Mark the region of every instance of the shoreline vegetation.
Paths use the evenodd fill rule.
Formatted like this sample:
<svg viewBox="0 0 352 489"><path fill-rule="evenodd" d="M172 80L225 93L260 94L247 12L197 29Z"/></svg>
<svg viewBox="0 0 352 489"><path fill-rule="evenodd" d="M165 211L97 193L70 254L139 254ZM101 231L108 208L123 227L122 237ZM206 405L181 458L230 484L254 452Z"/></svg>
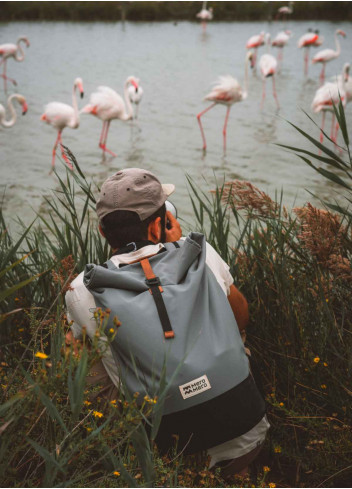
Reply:
<svg viewBox="0 0 352 489"><path fill-rule="evenodd" d="M73 1L63 2L58 1L50 2L46 1L14 2L2 1L1 5L0 22L19 21L74 21L81 22L104 21L114 22L121 21L196 21L196 14L200 11L202 2L193 1L177 2L156 1L96 2ZM287 4L289 2L270 2L258 1L250 2L228 1L222 2L210 1L207 6L214 8L214 21L268 21L275 20L276 13L278 8ZM352 21L352 2L335 1L317 2L294 2L293 12L288 20L309 20Z"/></svg>
<svg viewBox="0 0 352 489"><path fill-rule="evenodd" d="M247 298L250 308L247 344L251 351L253 374L266 400L271 428L263 450L247 478L221 479L219 472L210 472L206 456L184 457L176 439L174 452L161 459L153 446L162 410L164 389L157 398L145 396L142 406L137 406L135 397L120 397L106 404L86 382L88 370L102 354L99 338L104 333L109 311L95 311L98 330L93 342L83 335L83 347L78 351L65 344L65 334L69 328L65 314L64 295L74 277L90 262L103 263L109 256L109 248L96 230L95 205L96 185L86 179L72 153L66 149L75 171L67 169L65 179L57 175L59 187L47 201L52 213L40 216L18 236L11 235L0 212L0 277L3 285L0 294L0 375L1 393L0 416L0 479L5 487L349 487L352 479L352 302L352 239L351 234L352 214L349 206L352 202L352 159L342 103L335 109L344 142L340 152L331 141L325 145L297 128L303 138L311 143L311 151L285 146L336 186L336 191L343 188L347 206L333 202L322 203L320 209L308 204L289 213L278 198L277 202L248 182L234 181L220 183L212 193L202 191L188 178L190 197L195 217L195 229L206 234L208 240L229 264L236 284ZM108 340L120 332L107 331ZM151 424L150 435L145 428L145 422Z"/></svg>

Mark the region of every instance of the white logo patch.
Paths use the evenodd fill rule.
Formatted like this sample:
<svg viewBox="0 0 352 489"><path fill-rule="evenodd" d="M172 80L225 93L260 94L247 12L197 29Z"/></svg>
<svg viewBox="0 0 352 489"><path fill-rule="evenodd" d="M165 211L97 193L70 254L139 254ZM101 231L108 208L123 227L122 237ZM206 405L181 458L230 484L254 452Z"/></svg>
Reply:
<svg viewBox="0 0 352 489"><path fill-rule="evenodd" d="M206 375L204 375L180 386L179 387L183 400L201 393L211 388L211 386L208 379Z"/></svg>

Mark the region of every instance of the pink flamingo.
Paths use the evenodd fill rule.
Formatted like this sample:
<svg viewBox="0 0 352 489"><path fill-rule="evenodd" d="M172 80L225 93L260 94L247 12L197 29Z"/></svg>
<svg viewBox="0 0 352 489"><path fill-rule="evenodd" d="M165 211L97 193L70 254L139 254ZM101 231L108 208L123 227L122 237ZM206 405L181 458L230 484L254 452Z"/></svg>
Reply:
<svg viewBox="0 0 352 489"><path fill-rule="evenodd" d="M136 120L138 116L138 108L143 96L143 90L139 83L141 81L138 79L136 79L137 85L137 87L131 84L128 88L128 93L130 102L136 106L134 116Z"/></svg>
<svg viewBox="0 0 352 489"><path fill-rule="evenodd" d="M337 36L339 35L345 37L346 37L346 33L338 28L335 32L335 42L336 50L330 49L326 49L318 52L312 59L313 64L318 62L322 63L322 70L320 76L320 80L322 84L325 77L325 69L326 63L336 58L340 55L341 49L339 41Z"/></svg>
<svg viewBox="0 0 352 489"><path fill-rule="evenodd" d="M248 62L254 54L251 51L246 54L245 70L244 91L241 87L237 80L230 75L224 76L220 76L213 89L203 100L208 100L213 102L210 106L198 114L197 118L199 125L203 142L203 151L206 151L206 141L204 132L201 121L202 116L216 105L219 104L227 106L227 110L223 130L223 140L224 154L226 151L226 141L227 127L231 106L236 103L246 99L248 94Z"/></svg>
<svg viewBox="0 0 352 489"><path fill-rule="evenodd" d="M304 72L307 77L308 74L309 49L311 46L316 47L320 46L323 42L323 38L319 35L319 31L311 32L310 30L309 32L305 34L299 39L298 43L298 47L300 48L304 48L305 52L304 53Z"/></svg>
<svg viewBox="0 0 352 489"><path fill-rule="evenodd" d="M72 106L59 102L52 102L46 105L44 114L41 116L41 120L53 126L58 132L57 138L54 145L52 153L52 169L54 168L55 164L56 149L59 142L61 146L61 153L63 158L69 167L73 169L72 165L64 152L62 145L62 132L65 127L69 127L75 129L79 127L80 120L79 122L78 106L76 96L76 88L78 88L82 99L84 95L82 78L76 78L74 82L72 96Z"/></svg>
<svg viewBox="0 0 352 489"><path fill-rule="evenodd" d="M213 18L213 8L209 7L211 8L207 9L207 2L205 1L203 1L203 3L201 11L196 14L196 17L201 20L201 22L204 30L206 27L206 25L207 21L211 21Z"/></svg>
<svg viewBox="0 0 352 489"><path fill-rule="evenodd" d="M246 48L254 51L254 53L251 59L251 68L255 68L256 64L257 56L257 51L259 47L265 44L265 33L263 30L260 34L252 36L249 38L246 44Z"/></svg>
<svg viewBox="0 0 352 489"><path fill-rule="evenodd" d="M277 59L279 63L282 62L283 58L283 48L285 47L289 40L292 35L291 31L287 30L278 33L272 42L272 46L275 47L279 48Z"/></svg>
<svg viewBox="0 0 352 489"><path fill-rule="evenodd" d="M333 104L338 105L340 101L340 97L343 105L345 107L347 102L351 100L352 95L351 90L351 83L349 83L349 71L350 67L349 63L345 63L342 74L337 79L337 81L326 83L317 90L312 103L311 107L314 113L322 112L322 118L320 138L322 144L324 136L323 132L324 128L326 112L332 112L332 120L330 137L335 144L339 127L337 123L334 132L335 120L335 114ZM347 86L348 84L348 94L346 90Z"/></svg>
<svg viewBox="0 0 352 489"><path fill-rule="evenodd" d="M97 88L97 92L92 93L89 104L84 107L81 111L83 113L89 113L96 116L103 121L103 126L99 142L99 146L103 151L104 153L107 152L113 156L117 155L106 147L107 138L111 120L116 119L124 121L133 119L133 110L129 96L128 90L131 85L138 91L138 79L133 76L129 76L126 80L124 86L124 93L125 103L122 98L122 97L111 88L104 86L100 86Z"/></svg>
<svg viewBox="0 0 352 489"><path fill-rule="evenodd" d="M28 48L30 45L29 41L24 35L18 39L16 44L9 43L0 45L0 57L2 57L1 62L0 60L0 65L3 64L3 72L0 76L4 79L4 89L6 92L7 86L6 80L10 80L16 87L17 83L16 80L7 77L6 72L6 64L8 58L13 57L16 61L20 62L24 60L24 52L21 45L22 41Z"/></svg>
<svg viewBox="0 0 352 489"><path fill-rule="evenodd" d="M28 108L25 97L19 94L11 94L8 98L7 103L7 107L12 117L8 120L6 120L6 110L4 106L0 104L0 124L4 127L9 128L7 127L12 127L15 123L17 119L17 115L12 102L15 99L22 107L22 116L27 112Z"/></svg>
<svg viewBox="0 0 352 489"><path fill-rule="evenodd" d="M264 100L266 95L265 90L266 78L272 77L273 93L278 110L280 107L277 96L275 85L275 76L277 69L278 64L276 59L272 54L266 53L261 56L259 63L261 73L263 82L263 88L261 105L261 109L263 108ZM266 42L269 51L270 43L270 35L268 32L266 35Z"/></svg>
<svg viewBox="0 0 352 489"><path fill-rule="evenodd" d="M288 6L283 6L278 9L276 17L276 20L278 20L281 15L284 21L285 20L286 20L288 15L291 15L293 12L293 1L290 1Z"/></svg>

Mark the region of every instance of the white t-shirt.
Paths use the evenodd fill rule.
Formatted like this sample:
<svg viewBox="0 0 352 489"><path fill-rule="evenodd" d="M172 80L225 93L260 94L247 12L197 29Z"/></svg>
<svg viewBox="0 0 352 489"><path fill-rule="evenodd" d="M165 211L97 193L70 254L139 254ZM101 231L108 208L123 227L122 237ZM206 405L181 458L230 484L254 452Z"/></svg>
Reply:
<svg viewBox="0 0 352 489"><path fill-rule="evenodd" d="M78 339L82 338L82 327L86 327L86 332L90 339L94 337L97 327L93 314L96 307L94 297L85 286L83 282L83 271L74 280L71 284L71 289L67 292L65 297L67 309L67 316L69 321L73 321L71 327L74 337ZM208 452L211 456L211 466L220 461L239 457L247 453L264 441L269 425L265 416L252 430L241 436L208 450ZM206 243L206 263L209 267L215 276L224 293L228 296L230 292L230 287L233 283L233 279L229 271L229 267L209 243ZM160 243L153 245L148 245L138 250L129 253L111 256L111 261L117 268L122 264L127 264L157 254L164 246ZM103 364L113 383L117 386L119 386L118 368L113 357L111 349L106 347L106 338L102 335L99 340L101 349L104 353L102 359Z"/></svg>

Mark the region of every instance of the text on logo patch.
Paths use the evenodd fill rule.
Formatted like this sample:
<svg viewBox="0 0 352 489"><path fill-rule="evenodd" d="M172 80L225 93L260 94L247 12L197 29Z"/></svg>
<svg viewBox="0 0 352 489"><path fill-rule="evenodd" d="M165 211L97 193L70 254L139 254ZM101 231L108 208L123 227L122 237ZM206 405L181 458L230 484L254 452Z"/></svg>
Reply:
<svg viewBox="0 0 352 489"><path fill-rule="evenodd" d="M180 386L179 387L183 399L186 399L193 396L201 393L211 388L211 386L208 379L206 375L204 375Z"/></svg>

